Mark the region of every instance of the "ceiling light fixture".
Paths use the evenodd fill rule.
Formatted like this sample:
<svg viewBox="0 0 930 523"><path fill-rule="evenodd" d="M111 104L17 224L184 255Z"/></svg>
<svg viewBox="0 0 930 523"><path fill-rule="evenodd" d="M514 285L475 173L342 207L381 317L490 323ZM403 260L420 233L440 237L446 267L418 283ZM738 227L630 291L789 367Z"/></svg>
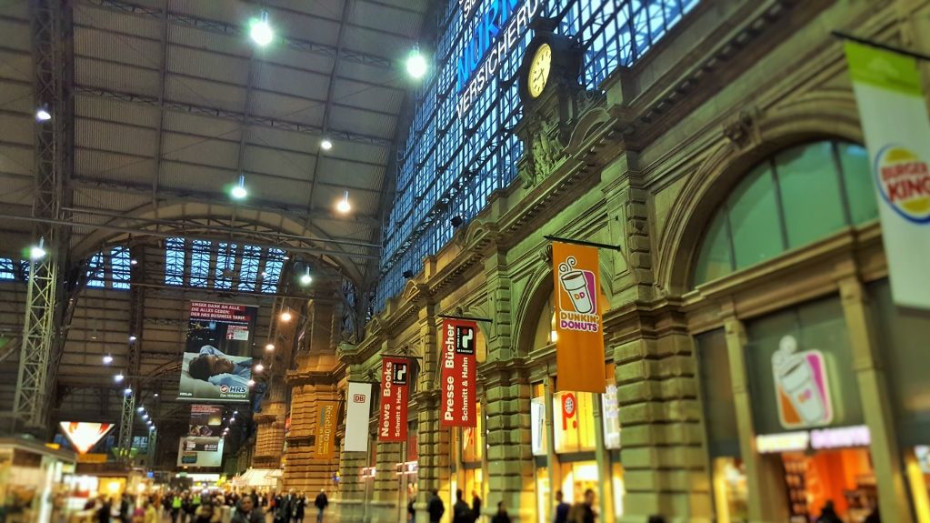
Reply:
<svg viewBox="0 0 930 523"><path fill-rule="evenodd" d="M132 266L136 266L138 263L139 262L135 259L131 259L130 261L130 265Z"/></svg>
<svg viewBox="0 0 930 523"><path fill-rule="evenodd" d="M282 322L290 322L293 317L290 311L286 310L281 313L279 317Z"/></svg>
<svg viewBox="0 0 930 523"><path fill-rule="evenodd" d="M251 387L255 385L255 381L251 379L247 382L249 387Z"/></svg>
<svg viewBox="0 0 930 523"><path fill-rule="evenodd" d="M132 394L132 388L128 387L124 390L124 394L128 396Z"/></svg>
<svg viewBox="0 0 930 523"><path fill-rule="evenodd" d="M144 406L141 406L137 408L137 411L141 413L145 411Z"/></svg>
<svg viewBox="0 0 930 523"><path fill-rule="evenodd" d="M145 412L142 416L142 417L144 420L148 420L149 419L149 415L146 413Z"/></svg>
<svg viewBox="0 0 930 523"><path fill-rule="evenodd" d="M108 354L107 354L102 357L103 364L108 365L112 363L113 359L112 355Z"/></svg>
<svg viewBox="0 0 930 523"><path fill-rule="evenodd" d="M45 257L47 255L47 251L44 248L44 238L40 238L38 245L32 246L29 251L29 256L31 260L35 261Z"/></svg>
<svg viewBox="0 0 930 523"><path fill-rule="evenodd" d="M122 373L123 372L120 372L114 376L114 381L117 383L123 382L124 376Z"/></svg>
<svg viewBox="0 0 930 523"><path fill-rule="evenodd" d="M35 117L36 121L41 122L49 121L52 117L52 116L48 109L47 105L44 105L36 109Z"/></svg>
<svg viewBox="0 0 930 523"><path fill-rule="evenodd" d="M336 209L339 213L346 214L351 211L351 205L349 201L349 195L348 191L344 191L344 197L337 202Z"/></svg>
<svg viewBox="0 0 930 523"><path fill-rule="evenodd" d="M129 342L131 343L136 341L137 339L138 338L134 335L130 335L129 338Z"/></svg>
<svg viewBox="0 0 930 523"><path fill-rule="evenodd" d="M274 351L275 347L274 344L270 343L269 343L265 345L265 350L269 352Z"/></svg>
<svg viewBox="0 0 930 523"><path fill-rule="evenodd" d="M406 68L408 75L415 79L420 79L424 77L428 69L428 65L426 59L420 51L418 46L415 46L410 52L406 60Z"/></svg>
<svg viewBox="0 0 930 523"><path fill-rule="evenodd" d="M312 277L310 273L310 269L308 265L305 273L301 275L299 281L302 286L309 286L312 282Z"/></svg>
<svg viewBox="0 0 930 523"><path fill-rule="evenodd" d="M256 363L254 370L257 372L262 372L264 369L264 367L262 363L258 363L257 365Z"/></svg>
<svg viewBox="0 0 930 523"><path fill-rule="evenodd" d="M230 196L235 200L244 200L248 196L248 192L244 184L244 175L240 175L238 181L237 185L233 186L230 192Z"/></svg>
<svg viewBox="0 0 930 523"><path fill-rule="evenodd" d="M259 47L264 47L270 44L274 39L274 32L268 21L268 14L266 11L262 11L259 19L254 18L249 21L249 36Z"/></svg>
<svg viewBox="0 0 930 523"><path fill-rule="evenodd" d="M328 151L332 149L333 145L332 141L327 138L323 138L320 143L320 144L321 149Z"/></svg>

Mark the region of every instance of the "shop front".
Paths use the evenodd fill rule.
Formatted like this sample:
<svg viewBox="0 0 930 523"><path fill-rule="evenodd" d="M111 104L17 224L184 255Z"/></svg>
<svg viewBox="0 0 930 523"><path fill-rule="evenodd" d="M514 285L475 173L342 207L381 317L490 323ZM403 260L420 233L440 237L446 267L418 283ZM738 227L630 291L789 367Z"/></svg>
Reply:
<svg viewBox="0 0 930 523"><path fill-rule="evenodd" d="M534 397L531 402L532 451L534 455L537 521L543 523L552 520L556 492L561 491L565 502L578 504L584 500L584 494L588 489L594 492L598 501L598 512L619 518L623 513L623 498L624 488L623 469L619 459L620 439L620 427L617 402L617 388L612 378L613 366L608 364L610 379L605 394L566 391L551 393L540 382L533 386Z"/></svg>

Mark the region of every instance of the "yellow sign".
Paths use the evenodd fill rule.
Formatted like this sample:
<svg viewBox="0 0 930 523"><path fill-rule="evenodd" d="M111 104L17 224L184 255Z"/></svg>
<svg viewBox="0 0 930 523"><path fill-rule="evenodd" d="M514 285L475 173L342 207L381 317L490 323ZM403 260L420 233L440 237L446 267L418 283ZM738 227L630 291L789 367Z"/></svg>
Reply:
<svg viewBox="0 0 930 523"><path fill-rule="evenodd" d="M606 305L599 303L600 291L598 279L598 254L596 248L553 242L553 257L556 318L555 317L556 341L557 385L558 391L580 391L598 393L605 393L605 381L599 377L605 375L604 343L601 314Z"/></svg>
<svg viewBox="0 0 930 523"><path fill-rule="evenodd" d="M335 454L334 448L336 416L338 403L334 401L319 401L319 412L317 420L316 435L316 448L315 457L318 459L333 459Z"/></svg>
<svg viewBox="0 0 930 523"><path fill-rule="evenodd" d="M107 453L88 453L86 454L79 454L77 457L77 461L80 463L105 463L107 460Z"/></svg>

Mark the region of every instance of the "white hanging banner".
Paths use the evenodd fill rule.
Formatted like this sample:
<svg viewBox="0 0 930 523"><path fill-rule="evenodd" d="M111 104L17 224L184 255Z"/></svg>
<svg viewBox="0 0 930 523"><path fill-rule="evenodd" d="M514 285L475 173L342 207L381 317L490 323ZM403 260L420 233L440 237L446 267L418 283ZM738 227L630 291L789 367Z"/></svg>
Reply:
<svg viewBox="0 0 930 523"><path fill-rule="evenodd" d="M371 383L349 382L347 393L346 425L344 451L351 452L367 452L368 448L369 425L371 394Z"/></svg>
<svg viewBox="0 0 930 523"><path fill-rule="evenodd" d="M930 257L930 172L927 161L930 157L930 124L916 60L901 54L847 41L846 53L873 171L873 183L876 190L893 299L897 305L930 309L930 279L927 275L927 261Z"/></svg>

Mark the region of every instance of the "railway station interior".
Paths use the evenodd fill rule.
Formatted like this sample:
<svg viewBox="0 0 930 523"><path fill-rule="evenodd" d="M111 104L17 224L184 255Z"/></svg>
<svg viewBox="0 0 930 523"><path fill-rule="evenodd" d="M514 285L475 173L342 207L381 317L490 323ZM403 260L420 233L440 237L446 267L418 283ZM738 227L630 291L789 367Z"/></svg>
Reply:
<svg viewBox="0 0 930 523"><path fill-rule="evenodd" d="M930 90L930 0L2 0L0 4L0 522L41 522L406 522L930 523Z"/></svg>

